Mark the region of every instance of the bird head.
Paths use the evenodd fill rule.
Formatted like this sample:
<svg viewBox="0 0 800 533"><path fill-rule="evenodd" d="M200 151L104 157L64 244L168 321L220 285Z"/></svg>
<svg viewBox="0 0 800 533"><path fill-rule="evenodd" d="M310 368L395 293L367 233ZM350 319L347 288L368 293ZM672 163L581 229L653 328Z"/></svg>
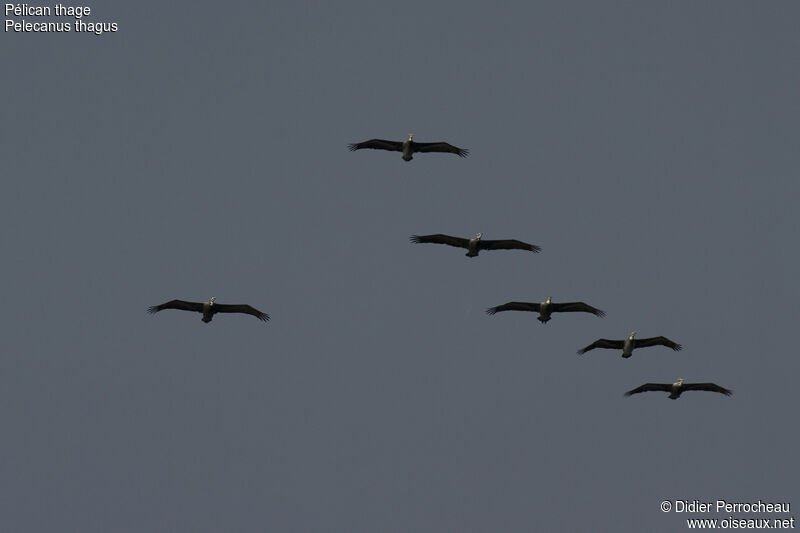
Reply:
<svg viewBox="0 0 800 533"><path fill-rule="evenodd" d="M548 304L552 303L551 302L551 296L548 296L546 299L545 303Z"/></svg>
<svg viewBox="0 0 800 533"><path fill-rule="evenodd" d="M481 239L482 235L482 233L481 232L477 232L475 238L477 239Z"/></svg>
<svg viewBox="0 0 800 533"><path fill-rule="evenodd" d="M214 302L216 298L212 296L209 300L209 305L214 305Z"/></svg>
<svg viewBox="0 0 800 533"><path fill-rule="evenodd" d="M413 137L414 134L412 133L411 132L408 136L408 141L412 141Z"/></svg>
<svg viewBox="0 0 800 533"><path fill-rule="evenodd" d="M637 332L636 331L632 331L629 336L629 339L633 339L635 336Z"/></svg>
<svg viewBox="0 0 800 533"><path fill-rule="evenodd" d="M681 386L684 380L683 378L679 377L675 383L674 385L679 386Z"/></svg>

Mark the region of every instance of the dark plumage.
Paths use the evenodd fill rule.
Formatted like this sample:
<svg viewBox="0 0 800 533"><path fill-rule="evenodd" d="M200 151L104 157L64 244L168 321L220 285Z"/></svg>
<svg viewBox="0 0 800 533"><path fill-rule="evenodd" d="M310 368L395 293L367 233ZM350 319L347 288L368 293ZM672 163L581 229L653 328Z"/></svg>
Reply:
<svg viewBox="0 0 800 533"><path fill-rule="evenodd" d="M667 383L647 383L640 386L625 393L625 396L630 396L634 394L651 391L661 391L670 393L669 399L677 399L683 392L695 390L717 392L728 396L732 395L732 391L713 383L684 383L683 378L679 378L676 382L671 384Z"/></svg>
<svg viewBox="0 0 800 533"><path fill-rule="evenodd" d="M445 244L451 246L468 249L466 256L470 257L474 257L478 255L480 250L516 249L529 251L537 253L542 249L538 246L529 244L515 239L497 240L482 240L482 233L478 232L475 238L469 239L450 236L442 234L422 235L412 235L410 238L411 242L418 243L430 243Z"/></svg>
<svg viewBox="0 0 800 533"><path fill-rule="evenodd" d="M373 139L359 143L353 143L349 144L349 149L353 151L361 149L379 149L391 151L398 151L403 153L403 159L406 161L413 159L413 153L419 152L426 153L431 152L452 153L462 157L467 157L470 152L466 149L462 149L445 142L439 142L419 143L413 141L413 134L409 134L407 141L392 141L380 139Z"/></svg>
<svg viewBox="0 0 800 533"><path fill-rule="evenodd" d="M247 304L216 304L214 296L207 302L191 302L175 299L156 306L152 306L148 308L148 312L152 314L165 309L175 309L189 311L199 312L203 314L202 321L208 323L213 319L213 315L217 313L242 313L251 315L263 321L269 321L269 315L258 310Z"/></svg>
<svg viewBox="0 0 800 533"><path fill-rule="evenodd" d="M588 312L600 317L605 316L605 312L599 309L593 307L583 302L566 302L560 303L552 302L550 297L548 296L545 302L511 302L490 308L486 310L487 314L492 315L498 312L513 310L516 311L526 311L537 312L541 315L537 318L540 322L545 323L549 321L553 312Z"/></svg>
<svg viewBox="0 0 800 533"><path fill-rule="evenodd" d="M579 355L596 348L623 349L622 357L627 358L631 356L634 349L639 348L660 345L666 346L676 351L682 350L682 346L662 336L640 339L634 339L636 332L632 332L627 339L621 340L598 339L593 343L577 351Z"/></svg>

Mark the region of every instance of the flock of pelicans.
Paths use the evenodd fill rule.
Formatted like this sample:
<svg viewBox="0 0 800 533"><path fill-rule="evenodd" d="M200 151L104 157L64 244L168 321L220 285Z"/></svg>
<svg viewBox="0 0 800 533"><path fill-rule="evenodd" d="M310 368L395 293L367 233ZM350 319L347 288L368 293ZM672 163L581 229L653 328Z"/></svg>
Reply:
<svg viewBox="0 0 800 533"><path fill-rule="evenodd" d="M466 249L466 257L476 257L481 250L524 250L538 253L542 248L515 239L493 240L482 239L482 233L478 233L471 239L440 234L424 235L414 235L409 238L414 243L426 243L443 244ZM348 145L351 151L370 148L402 152L402 159L406 161L413 159L413 154L435 152L455 154L465 158L470 152L444 142L419 143L414 141L410 133L406 141L393 141L374 139ZM192 302L175 299L149 308L148 313L154 313L167 309L175 309L202 313L202 322L209 323L216 313L242 313L251 315L265 322L269 320L270 316L246 304L218 304L212 296L208 302ZM526 311L539 313L538 320L544 324L549 321L553 312L586 312L601 317L605 316L605 312L582 302L552 302L549 295L544 302L510 302L487 309L489 315L504 311ZM580 355L597 348L622 350L622 358L630 358L634 349L662 345L679 352L683 347L665 337L635 338L635 330L627 338L620 340L599 339L578 351ZM683 392L695 390L717 392L730 397L733 391L712 383L684 383L683 378L679 378L673 383L646 383L625 393L625 396L651 391L669 392L669 399L677 399Z"/></svg>

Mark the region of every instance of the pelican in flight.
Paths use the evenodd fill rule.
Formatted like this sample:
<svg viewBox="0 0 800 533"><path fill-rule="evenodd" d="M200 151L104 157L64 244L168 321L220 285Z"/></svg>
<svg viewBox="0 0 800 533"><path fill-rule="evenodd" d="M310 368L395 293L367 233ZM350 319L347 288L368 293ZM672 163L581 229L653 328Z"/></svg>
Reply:
<svg viewBox="0 0 800 533"><path fill-rule="evenodd" d="M441 234L423 235L414 235L410 237L411 242L418 243L431 243L444 244L467 249L466 257L472 257L478 256L480 250L518 249L530 251L536 253L540 252L541 248L515 239L497 240L482 240L482 233L478 232L474 238L468 239Z"/></svg>
<svg viewBox="0 0 800 533"><path fill-rule="evenodd" d="M683 392L695 390L717 392L728 396L732 395L732 391L713 383L684 383L682 378L678 378L676 382L671 384L667 383L647 383L640 386L625 393L625 396L630 396L634 394L651 391L662 391L670 393L669 398L673 400L679 398Z"/></svg>
<svg viewBox="0 0 800 533"><path fill-rule="evenodd" d="M605 312L599 309L593 307L583 302L568 302L560 303L552 302L549 295L543 303L527 302L509 302L498 306L492 307L486 310L487 314L492 315L498 312L511 310L518 311L524 311L539 312L538 320L544 324L551 319L551 313L556 312L588 312L600 317L605 316Z"/></svg>
<svg viewBox="0 0 800 533"><path fill-rule="evenodd" d="M349 144L350 151L362 149L378 149L402 152L404 161L409 161L413 158L413 154L417 152L425 153L430 152L452 153L462 157L468 157L469 150L459 148L445 142L437 142L421 143L413 141L413 134L409 134L408 139L404 141L392 141L380 139L373 139L359 143L353 143Z"/></svg>
<svg viewBox="0 0 800 533"><path fill-rule="evenodd" d="M635 339L636 332L634 331L625 340L619 340L599 339L587 346L577 351L579 355L596 348L623 349L622 357L627 358L631 356L634 349L639 348L660 345L666 346L676 351L682 350L682 346L662 336L655 337L651 338Z"/></svg>
<svg viewBox="0 0 800 533"><path fill-rule="evenodd" d="M156 306L152 306L148 308L148 312L152 314L167 309L174 309L198 312L203 313L202 321L206 323L210 322L216 313L242 313L251 315L265 322L269 320L269 315L258 310L247 304L219 304L215 303L215 297L211 297L208 302L191 302L175 299Z"/></svg>

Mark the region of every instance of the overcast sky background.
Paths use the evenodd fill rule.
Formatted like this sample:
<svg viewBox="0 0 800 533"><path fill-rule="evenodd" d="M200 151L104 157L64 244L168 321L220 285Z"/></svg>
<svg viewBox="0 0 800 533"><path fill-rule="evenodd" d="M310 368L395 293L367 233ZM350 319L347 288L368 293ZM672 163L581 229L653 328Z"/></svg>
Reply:
<svg viewBox="0 0 800 533"><path fill-rule="evenodd" d="M3 34L0 51L3 66L0 207L5 305L0 308L4 340L0 368L0 531L276 531L298 532L683 531L690 516L754 518L746 513L675 514L658 510L662 499L790 502L799 507L797 410L798 238L800 86L800 6L795 2L551 2L490 6L484 2L381 2L247 3L95 2L87 22L118 22L116 34ZM467 238L480 230L486 238L515 238L542 246L541 254L497 250L469 260L459 248L408 242L410 234L446 233ZM410 163L390 151L349 152L346 144L376 137L402 140L412 131L418 142L445 140L472 152L466 160L449 154L418 154ZM273 316L267 325L245 315L220 315L205 325L197 314L169 310L150 317L146 307L175 298L202 301L212 296L222 303L248 303ZM540 301L549 295L556 301L581 300L607 311L607 318L563 313L542 326L531 313L485 314L485 308L513 300ZM648 348L624 360L613 350L575 351L600 337L621 339L634 329L643 337L666 335L685 349ZM622 396L644 382L717 382L735 394L687 393L675 402L662 393Z"/></svg>

